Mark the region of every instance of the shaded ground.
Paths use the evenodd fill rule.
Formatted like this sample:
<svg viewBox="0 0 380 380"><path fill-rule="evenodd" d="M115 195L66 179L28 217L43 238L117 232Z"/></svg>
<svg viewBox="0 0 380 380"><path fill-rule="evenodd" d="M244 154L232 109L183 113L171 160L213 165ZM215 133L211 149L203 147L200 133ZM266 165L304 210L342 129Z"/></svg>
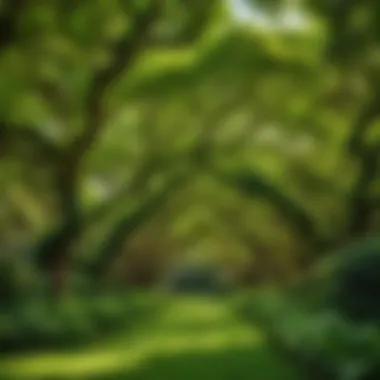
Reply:
<svg viewBox="0 0 380 380"><path fill-rule="evenodd" d="M120 335L116 340L83 350L66 353L46 353L15 357L3 360L1 367L1 379L30 380L77 380L81 379L92 380L120 380L124 379L141 380L175 379L242 380L256 378L260 380L288 380L299 379L291 368L266 347L259 331L253 329L237 318L228 302L214 299L184 297L182 298L173 298L165 309L159 314L154 322L136 329L132 335Z"/></svg>

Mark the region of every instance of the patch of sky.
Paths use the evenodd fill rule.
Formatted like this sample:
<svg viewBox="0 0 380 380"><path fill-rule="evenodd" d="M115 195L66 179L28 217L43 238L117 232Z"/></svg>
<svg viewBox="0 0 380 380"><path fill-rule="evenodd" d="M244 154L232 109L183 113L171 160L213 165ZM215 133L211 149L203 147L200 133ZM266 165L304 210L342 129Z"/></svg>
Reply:
<svg viewBox="0 0 380 380"><path fill-rule="evenodd" d="M227 0L228 7L229 7L234 18L239 22L270 30L301 30L307 28L308 22L306 15L299 8L295 0L286 2L286 4L274 14L274 13L265 12L260 6L251 1L245 0Z"/></svg>

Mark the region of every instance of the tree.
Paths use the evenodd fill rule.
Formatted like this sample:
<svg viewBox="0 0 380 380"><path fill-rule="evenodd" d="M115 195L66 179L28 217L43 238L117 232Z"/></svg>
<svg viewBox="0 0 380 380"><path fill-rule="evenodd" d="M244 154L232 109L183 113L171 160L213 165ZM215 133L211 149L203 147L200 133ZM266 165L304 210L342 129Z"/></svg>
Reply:
<svg viewBox="0 0 380 380"><path fill-rule="evenodd" d="M85 1L78 3L56 0L44 6L26 1L15 11L3 11L4 17L12 20L16 32L11 42L1 44L0 83L6 95L0 99L1 164L5 174L0 184L10 194L17 185L27 196L19 197L5 211L14 221L11 228L2 227L3 237L9 229L22 230L31 240L41 236L36 245L38 260L50 277L57 295L67 282L72 253L79 257L84 251L99 252L103 246L104 271L123 253L122 247L138 226L151 226L153 213L167 225L176 248L197 245L221 252L228 242L239 251L237 240L251 246L250 234L264 247L270 238L278 241L269 247L272 265L276 266L276 251L285 245L290 268L306 268L320 255L353 238L378 229L378 164L377 79L378 73L374 54L378 45L374 21L377 5L367 0L359 4L302 1L291 10L285 1L252 2L263 13L264 26L238 23L221 1ZM153 199L161 199L159 187L176 173L179 165L192 180L163 202L144 208ZM219 220L226 202L232 202L231 214L247 213L248 232L238 231ZM192 226L189 231L178 233L177 224L181 216ZM295 12L304 21L294 27L285 21ZM197 213L203 206L212 216L206 224ZM348 60L346 47L353 33L357 36ZM362 26L356 18L358 12L373 21ZM229 240L220 231L224 228L232 232ZM20 215L28 221L20 228ZM300 265L300 252L304 252L304 264Z"/></svg>
<svg viewBox="0 0 380 380"><path fill-rule="evenodd" d="M27 65L20 64L18 70L28 79L23 83L18 83L19 88L10 80L14 96L11 100L14 109L21 91L21 103L37 104L40 115L27 113L22 123L8 110L4 110L1 134L7 150L15 151L13 145L24 144L43 156L56 198L60 222L58 226L42 243L40 254L52 273L52 279L57 295L63 285L71 248L75 238L83 228L82 206L79 196L83 181L83 164L86 157L112 119L110 114L114 97L110 92L120 78L127 75L146 48L170 43L187 44L198 38L212 16L216 2L184 4L175 1L164 3L155 1L141 2L112 1L107 3L101 0L94 2L83 2L79 4L55 1L48 5L33 4L28 2L15 2L3 9L3 26L11 32L7 40L3 42L3 65L7 65L13 54L23 57L31 51L32 60L27 63L34 66L37 74L27 74ZM59 134L57 143L52 141L39 127L50 119L59 126L51 126L52 132ZM178 15L181 19L180 29L174 34L167 35L162 30L176 28L173 24L178 21ZM44 51L44 59L37 55ZM93 22L98 23L95 31Z"/></svg>

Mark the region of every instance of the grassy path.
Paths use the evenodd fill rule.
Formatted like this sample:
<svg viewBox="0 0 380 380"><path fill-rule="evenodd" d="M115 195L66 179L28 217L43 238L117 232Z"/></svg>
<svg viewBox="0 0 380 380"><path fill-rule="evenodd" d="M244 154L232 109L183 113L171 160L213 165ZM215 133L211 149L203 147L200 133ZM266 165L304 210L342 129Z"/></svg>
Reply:
<svg viewBox="0 0 380 380"><path fill-rule="evenodd" d="M1 365L4 380L75 380L83 379L90 380L120 380L124 379L141 380L201 380L242 380L256 378L260 380L289 380L298 379L291 369L266 347L259 332L239 320L227 302L214 299L184 298L176 298L148 325L142 326L131 335L124 336L120 335L117 340L84 350L73 351L68 353L52 353L35 354L7 359Z"/></svg>

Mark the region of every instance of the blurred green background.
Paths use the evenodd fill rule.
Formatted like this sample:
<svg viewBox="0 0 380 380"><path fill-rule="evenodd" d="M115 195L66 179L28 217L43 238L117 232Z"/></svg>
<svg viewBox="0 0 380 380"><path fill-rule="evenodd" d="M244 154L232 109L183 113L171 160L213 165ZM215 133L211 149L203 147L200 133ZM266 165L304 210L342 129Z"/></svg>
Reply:
<svg viewBox="0 0 380 380"><path fill-rule="evenodd" d="M0 378L5 380L242 379L380 380L380 4L377 0L10 0L2 0L0 6Z"/></svg>

